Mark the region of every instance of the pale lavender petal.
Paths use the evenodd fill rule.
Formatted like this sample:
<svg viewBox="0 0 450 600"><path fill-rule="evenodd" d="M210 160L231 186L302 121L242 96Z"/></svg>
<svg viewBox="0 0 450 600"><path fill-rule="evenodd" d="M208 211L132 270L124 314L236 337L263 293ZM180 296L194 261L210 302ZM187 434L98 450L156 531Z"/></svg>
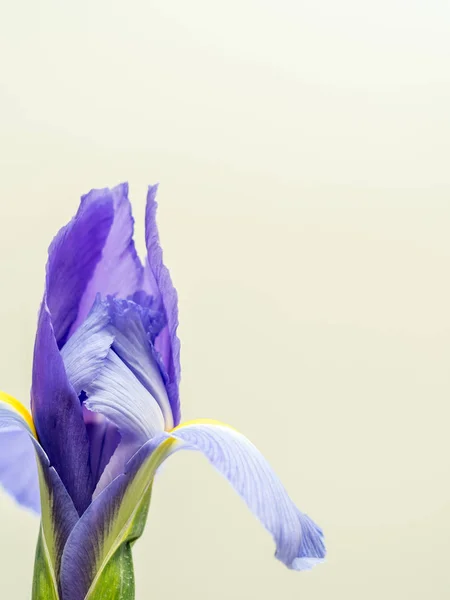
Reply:
<svg viewBox="0 0 450 600"><path fill-rule="evenodd" d="M201 451L216 469L226 478L245 501L250 509L272 535L276 544L276 557L290 568L297 570L308 569L324 560L325 552L322 531L308 516L300 512L289 497L285 489L265 459L250 441L238 432L226 426L204 423L183 425L170 435L182 442L186 448Z"/></svg>
<svg viewBox="0 0 450 600"><path fill-rule="evenodd" d="M21 505L32 510L38 514L40 510L40 498L38 476L35 452L32 441L31 429L22 416L9 404L4 402L4 394L0 393L0 483L4 490L9 494Z"/></svg>
<svg viewBox="0 0 450 600"><path fill-rule="evenodd" d="M162 325L158 322L158 314L151 310L151 303L140 295L141 305L129 300L108 299L109 309L114 337L112 349L105 364L106 368L87 390L88 394L85 404L89 409L99 411L118 427L121 435L120 443L101 475L93 495L94 499L118 475L124 471L125 465L142 444L164 429L171 429L173 425L172 413L156 354L151 341Z"/></svg>
<svg viewBox="0 0 450 600"><path fill-rule="evenodd" d="M89 410L101 413L117 426L122 437L129 435L142 444L159 432L164 431L164 417L157 402L112 349L105 360L103 367L97 377L85 390L88 397L85 401L85 405Z"/></svg>
<svg viewBox="0 0 450 600"><path fill-rule="evenodd" d="M143 298L141 293L140 298L144 307L130 300L117 300L111 297L104 301L97 299L89 315L64 346L61 351L69 380L79 395L82 391L81 399L89 410L84 412L90 441L90 462L94 483L102 480L95 493L123 470L125 464L141 444L161 429L161 413L164 409L164 428L173 428L172 413L152 341L161 328L160 313L151 310L151 299ZM118 438L110 428L113 423L120 430L121 444L117 450L112 443ZM100 413L108 419L109 427L101 418ZM90 410L98 411L97 419ZM114 460L110 459L115 450Z"/></svg>
<svg viewBox="0 0 450 600"><path fill-rule="evenodd" d="M157 357L152 342L161 328L161 324L159 320L159 313L131 301L117 300L109 298L109 312L111 317L114 336L113 349L125 364L148 391L158 404L164 417L166 431L172 429L174 425L171 407ZM142 414L142 418L146 419L146 414Z"/></svg>
<svg viewBox="0 0 450 600"><path fill-rule="evenodd" d="M0 431L0 483L7 493L13 497L19 504L27 508L38 514L40 513L40 498L38 474L34 447L31 441L29 432L25 430Z"/></svg>
<svg viewBox="0 0 450 600"><path fill-rule="evenodd" d="M108 306L97 298L91 311L86 319L61 349L61 353L68 378L78 396L98 376L113 342L114 338Z"/></svg>
<svg viewBox="0 0 450 600"><path fill-rule="evenodd" d="M178 318L178 302L177 293L172 283L169 271L163 262L163 258L156 221L156 215L157 205L156 201L157 185L149 187L147 199L146 216L146 231L147 261L144 278L146 291L153 295L165 317L166 324L155 340L155 347L161 356L165 370L167 391L171 406L175 426L180 422L179 384L180 378L180 343L177 336Z"/></svg>

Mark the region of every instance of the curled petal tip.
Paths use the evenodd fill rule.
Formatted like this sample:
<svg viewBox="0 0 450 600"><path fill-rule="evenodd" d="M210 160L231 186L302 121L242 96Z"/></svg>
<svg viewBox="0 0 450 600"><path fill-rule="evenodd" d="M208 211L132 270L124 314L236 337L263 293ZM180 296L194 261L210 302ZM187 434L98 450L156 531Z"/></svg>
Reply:
<svg viewBox="0 0 450 600"><path fill-rule="evenodd" d="M326 560L324 558L301 557L303 558L295 558L290 567L292 570L299 571L310 570L317 565L322 563Z"/></svg>

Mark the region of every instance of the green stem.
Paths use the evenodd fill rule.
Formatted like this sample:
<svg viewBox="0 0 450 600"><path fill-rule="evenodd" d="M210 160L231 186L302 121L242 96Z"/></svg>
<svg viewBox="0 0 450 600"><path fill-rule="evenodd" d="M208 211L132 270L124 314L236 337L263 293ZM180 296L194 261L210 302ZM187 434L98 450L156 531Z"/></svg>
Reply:
<svg viewBox="0 0 450 600"><path fill-rule="evenodd" d="M151 495L151 486L145 494L138 510L127 530L126 536L109 559L102 566L93 578L90 589L87 593L85 600L135 600L135 583L132 553L132 547L134 543L142 534L147 518ZM54 571L45 542L44 536L41 528L36 551L32 596L32 600L71 600L62 596L59 587L58 576Z"/></svg>
<svg viewBox="0 0 450 600"><path fill-rule="evenodd" d="M89 600L135 600L135 584L131 544L127 542L120 546L106 566L92 591L89 595Z"/></svg>

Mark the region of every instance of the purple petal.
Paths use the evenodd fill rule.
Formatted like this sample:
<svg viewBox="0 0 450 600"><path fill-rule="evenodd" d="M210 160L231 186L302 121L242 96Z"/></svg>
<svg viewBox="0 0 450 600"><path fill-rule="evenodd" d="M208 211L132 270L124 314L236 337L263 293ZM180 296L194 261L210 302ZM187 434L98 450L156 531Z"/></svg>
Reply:
<svg viewBox="0 0 450 600"><path fill-rule="evenodd" d="M102 302L97 299L89 315L61 349L67 375L77 394L83 393L82 397L85 406L90 409L85 411L85 422L89 421L90 461L94 484L98 482L107 464L108 468L95 494L123 470L125 464L141 445L159 431L173 428L172 414L164 383L151 341L160 330L162 325L160 315L149 307L149 299L142 298L143 307L130 300L117 300L110 297ZM117 446L118 438L114 423L120 431L121 443L112 461L111 457ZM97 418L90 410L98 411ZM108 425L100 413L108 418Z"/></svg>
<svg viewBox="0 0 450 600"><path fill-rule="evenodd" d="M111 197L113 202L114 218L109 234L103 248L101 260L97 263L94 274L88 284L81 300L77 319L72 328L73 332L85 318L89 312L98 293L104 298L109 295L125 298L134 293L141 286L143 274L143 267L137 254L133 240L134 222L128 197L128 184L124 183L110 190L94 190L84 197L83 201L87 206L94 205L102 201L104 197Z"/></svg>
<svg viewBox="0 0 450 600"><path fill-rule="evenodd" d="M40 497L38 475L35 453L32 441L33 435L30 427L31 423L25 421L23 413L18 412L17 408L5 401L6 394L0 393L0 484L19 504L36 512L40 513Z"/></svg>
<svg viewBox="0 0 450 600"><path fill-rule="evenodd" d="M144 304L139 305L130 300L108 299L111 327L114 337L112 352L107 358L104 370L86 390L88 394L85 404L89 409L98 411L107 416L109 420L117 425L121 435L121 441L101 475L94 493L93 499L118 475L124 471L125 465L142 444L164 429L170 430L173 426L172 413L157 357L151 341L161 328L158 317L149 307L148 299L143 298L141 293L139 300Z"/></svg>
<svg viewBox="0 0 450 600"><path fill-rule="evenodd" d="M64 344L77 317L82 299L88 285L102 256L102 252L112 225L114 213L113 200L110 194L105 193L102 197L98 197L95 202L90 202L88 196L84 198L76 215L71 222L60 230L50 246L47 266L46 287L46 302L51 315L54 333L59 347Z"/></svg>
<svg viewBox="0 0 450 600"><path fill-rule="evenodd" d="M103 366L114 339L114 334L107 304L97 299L89 315L61 349L61 353L66 371L67 376L77 395L84 391L98 375Z"/></svg>
<svg viewBox="0 0 450 600"><path fill-rule="evenodd" d="M95 498L105 486L119 474L123 472L124 466L138 448L156 435L164 430L165 424L164 417L159 404L147 388L116 352L115 341L95 379L85 387L86 397L83 404L88 410L101 414L117 427L120 434L121 440L111 459L103 470L94 493ZM118 344L118 349L128 348L127 334L132 341L134 335L128 330L121 331L117 328L113 328ZM146 367L146 360L140 354L137 347L137 358L143 361L142 366ZM117 327L119 322L115 320Z"/></svg>
<svg viewBox="0 0 450 600"><path fill-rule="evenodd" d="M93 501L99 496L108 485L120 475L124 473L127 464L130 460L142 446L142 442L139 441L133 436L128 433L126 433L120 437L120 441L116 449L112 455L109 461L104 468L99 479L93 494Z"/></svg>
<svg viewBox="0 0 450 600"><path fill-rule="evenodd" d="M103 368L114 339L114 334L107 302L103 302L97 297L93 307L88 316L63 347L61 353L68 378L76 393L83 401L87 398L86 393ZM83 407L83 414L89 440L90 467L92 475L93 485L96 486L105 468L110 461L120 441L120 435L116 426L99 413L94 413Z"/></svg>
<svg viewBox="0 0 450 600"><path fill-rule="evenodd" d="M32 409L34 421L41 444L71 497L78 512L82 514L90 502L94 487L89 464L89 441L83 417L81 405L77 395L67 378L62 358L57 345L48 309L43 302L40 313L34 355L32 386Z"/></svg>
<svg viewBox="0 0 450 600"><path fill-rule="evenodd" d="M159 405L147 390L113 350L110 350L103 367L95 380L86 388L87 398L84 403L89 410L101 413L117 426L122 436L129 436L135 439L141 445L158 433L164 430L164 419Z"/></svg>
<svg viewBox="0 0 450 600"><path fill-rule="evenodd" d="M146 216L146 229L147 263L145 270L145 290L153 295L166 320L166 325L157 337L155 343L156 350L160 353L166 376L166 386L172 410L175 425L179 424L180 418L179 385L180 377L180 343L176 333L178 325L178 304L177 293L172 283L168 269L163 262L163 258L156 221L156 215L157 205L156 201L157 185L149 187L147 199Z"/></svg>
<svg viewBox="0 0 450 600"><path fill-rule="evenodd" d="M235 430L225 426L207 423L182 425L170 435L184 443L186 448L201 451L216 469L226 478L245 501L250 509L263 525L272 535L276 543L276 557L290 568L297 570L309 569L316 564L322 562L325 555L322 531L308 516L300 512L291 500L278 478L262 455L249 440Z"/></svg>
<svg viewBox="0 0 450 600"><path fill-rule="evenodd" d="M0 482L5 491L10 495L21 505L29 509L38 514L40 513L40 497L38 475L34 448L30 438L29 432L23 430L19 431L11 431L1 432L0 437Z"/></svg>
<svg viewBox="0 0 450 600"><path fill-rule="evenodd" d="M165 427L168 431L174 427L172 412L165 385L155 351L151 341L161 329L161 324L158 320L159 314L144 306L139 305L132 301L118 300L109 298L109 312L111 317L114 336L113 349L120 358L157 402L164 417ZM142 419L147 418L144 412Z"/></svg>
<svg viewBox="0 0 450 600"><path fill-rule="evenodd" d="M92 412L83 406L83 412L89 438L90 452L90 465L94 484L97 485L110 461L112 457L116 452L121 439L121 437L117 427L101 414Z"/></svg>

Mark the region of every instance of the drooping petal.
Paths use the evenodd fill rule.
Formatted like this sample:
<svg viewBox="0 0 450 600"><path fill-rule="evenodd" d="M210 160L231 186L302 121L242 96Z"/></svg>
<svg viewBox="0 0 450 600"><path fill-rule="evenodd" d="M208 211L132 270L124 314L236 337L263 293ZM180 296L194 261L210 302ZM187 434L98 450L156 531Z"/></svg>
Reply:
<svg viewBox="0 0 450 600"><path fill-rule="evenodd" d="M71 600L89 600L95 584L118 548L123 544L129 543L140 536L145 522L152 480L156 470L170 451L174 441L166 438L155 450L155 443L151 441L144 445L128 464L125 472L119 476L98 496L75 526L68 540L63 553L61 575L62 596Z"/></svg>
<svg viewBox="0 0 450 600"><path fill-rule="evenodd" d="M83 198L77 213L70 223L61 229L50 246L47 266L46 287L45 299L50 313L55 337L59 348L64 344L77 317L81 301L101 259L103 250L113 223L114 211L113 199L110 193L105 193L96 197L95 202L91 201L88 196Z"/></svg>
<svg viewBox="0 0 450 600"><path fill-rule="evenodd" d="M156 350L160 353L165 369L167 381L166 386L172 410L174 425L178 424L180 420L179 386L180 376L180 343L177 336L178 318L178 302L177 293L172 283L169 271L163 262L163 258L156 221L156 215L157 205L156 201L157 185L149 187L147 199L146 216L146 231L147 261L144 278L146 290L153 295L165 317L167 323L157 337L155 343Z"/></svg>
<svg viewBox="0 0 450 600"><path fill-rule="evenodd" d="M40 510L40 499L38 473L34 447L31 439L34 428L28 411L9 395L0 392L0 484L19 504L39 514Z"/></svg>
<svg viewBox="0 0 450 600"><path fill-rule="evenodd" d="M114 218L110 231L103 249L101 260L97 263L94 274L88 284L81 300L77 319L71 331L77 328L89 312L98 293L100 293L103 300L108 295L126 298L131 295L141 287L143 273L143 267L136 251L133 239L134 222L128 197L128 183L123 183L110 190L93 190L82 199L86 205L95 205L105 197L111 197L113 202Z"/></svg>
<svg viewBox="0 0 450 600"><path fill-rule="evenodd" d="M78 512L82 514L91 501L94 486L89 465L89 441L78 396L68 380L62 358L57 345L48 309L44 302L41 308L35 345L32 384L32 411L40 442L68 492Z"/></svg>
<svg viewBox="0 0 450 600"><path fill-rule="evenodd" d="M5 491L10 495L21 505L30 509L38 515L40 512L40 505L39 484L34 449L28 433L25 431L8 431L4 432L0 431L0 482Z"/></svg>
<svg viewBox="0 0 450 600"><path fill-rule="evenodd" d="M202 452L216 469L226 478L245 501L250 509L272 535L276 543L276 557L290 568L297 570L307 569L324 560L325 552L322 531L308 516L300 512L289 497L285 489L265 459L249 440L233 429L220 424L198 422L181 426L172 431L171 436L183 443L184 447Z"/></svg>
<svg viewBox="0 0 450 600"><path fill-rule="evenodd" d="M121 301L109 298L109 310L112 322L114 337L113 349L125 364L148 391L158 404L164 417L165 427L169 431L174 425L171 407L155 351L151 341L160 330L159 313L131 301Z"/></svg>
<svg viewBox="0 0 450 600"><path fill-rule="evenodd" d="M15 470L17 479L22 480L24 472L28 473L30 490L21 492L26 494L16 499L20 501L25 498L29 507L37 511L42 505L41 518L41 534L39 544L43 546L39 555L35 585L47 586L56 591L58 587L58 578L62 551L69 534L78 519L78 515L73 503L54 468L50 466L48 458L36 438L32 418L27 409L14 398L0 391L0 441L5 436L16 436L8 440L13 444L20 443L19 447L25 461L10 465L9 473ZM13 454L17 459L16 445L2 448L7 451L1 458L2 463ZM11 481L11 485L18 487ZM21 436L19 440L16 434Z"/></svg>

